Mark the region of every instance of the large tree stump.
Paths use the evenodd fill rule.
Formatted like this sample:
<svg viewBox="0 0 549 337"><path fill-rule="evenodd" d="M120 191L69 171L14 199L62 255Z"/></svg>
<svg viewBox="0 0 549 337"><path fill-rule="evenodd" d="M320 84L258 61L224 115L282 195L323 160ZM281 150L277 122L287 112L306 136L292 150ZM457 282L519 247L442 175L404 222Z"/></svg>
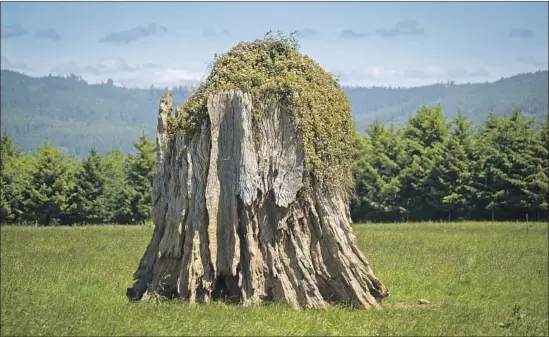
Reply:
<svg viewBox="0 0 549 337"><path fill-rule="evenodd" d="M388 293L386 288L374 275L365 257L358 249L351 228L348 197L343 190L327 190L309 183L304 168L304 152L300 134L294 126L290 114L275 97L258 103L260 112L253 117L251 95L237 91L226 91L209 96L207 107L208 119L188 143L180 134L168 142L166 120L171 111L171 94L164 95L160 105L158 124L158 169L153 182L153 220L155 227L152 238L134 276L136 282L126 293L131 300L140 300L145 292L157 294L170 298L179 297L192 302L208 301L219 298L240 300L245 304L281 299L294 307L324 307L331 302L349 302L366 307L375 307Z"/></svg>

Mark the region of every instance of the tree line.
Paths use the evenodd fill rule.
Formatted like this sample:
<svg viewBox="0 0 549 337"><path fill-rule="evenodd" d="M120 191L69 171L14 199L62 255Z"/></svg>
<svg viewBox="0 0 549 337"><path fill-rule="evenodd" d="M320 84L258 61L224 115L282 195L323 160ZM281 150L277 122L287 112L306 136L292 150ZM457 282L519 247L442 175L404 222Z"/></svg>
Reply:
<svg viewBox="0 0 549 337"><path fill-rule="evenodd" d="M445 120L442 107L421 107L402 127L375 122L367 127L365 136L357 136L357 154L353 165L355 188L351 203L351 216L355 222L381 222L443 220L548 220L549 180L548 174L549 130L547 121L541 124L514 109L507 117L492 112L485 122L476 126L461 112L451 121ZM93 147L81 161L46 143L32 153L24 154L4 132L1 138L1 173L0 222L45 225L99 224L104 223L135 224L149 222L152 210L152 179L156 167L155 146L143 132L134 144L135 154L125 155L116 148L101 156Z"/></svg>
<svg viewBox="0 0 549 337"><path fill-rule="evenodd" d="M351 207L351 213L354 221L373 221L377 222L441 220L548 220L549 182L548 161L549 131L547 121L540 123L515 109L506 117L492 112L482 124L474 126L461 111L457 117L448 122L444 118L442 106L421 108L401 127L374 122L367 127L366 135L359 140L359 151L354 169L356 187Z"/></svg>
<svg viewBox="0 0 549 337"><path fill-rule="evenodd" d="M137 224L149 221L152 209L151 190L154 171L156 163L155 146L144 133L139 138L134 144L136 154L125 155L115 147L105 155L99 155L95 148L91 148L88 155L80 161L47 143L30 154L24 154L4 132L1 138L1 178L0 223L36 224L45 226L60 225L117 223L122 224Z"/></svg>

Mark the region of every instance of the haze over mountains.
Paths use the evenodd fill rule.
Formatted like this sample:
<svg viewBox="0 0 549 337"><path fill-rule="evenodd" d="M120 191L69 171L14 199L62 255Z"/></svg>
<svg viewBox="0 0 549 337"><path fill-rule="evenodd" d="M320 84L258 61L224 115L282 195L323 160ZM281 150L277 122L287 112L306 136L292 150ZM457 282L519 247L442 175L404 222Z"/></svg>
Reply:
<svg viewBox="0 0 549 337"><path fill-rule="evenodd" d="M62 77L55 76L33 77L9 70L1 70L1 128L9 134L24 151L30 151L47 141L72 153L84 156L94 145L101 154L116 146L124 152L133 152L132 144L143 129L150 137L154 137L156 126L156 113L160 96L165 89L154 88L146 89L133 89L114 86L110 83L100 84L89 84L76 76ZM548 104L548 70L521 74L489 83L457 84L448 83L408 88L364 87L343 87L351 102L354 121L361 132L370 123L376 120L401 124L422 105L431 106L441 104L448 119L455 117L459 108L476 124L486 119L491 110L505 115L515 107L541 120L547 118ZM180 87L172 89L176 105L182 104L192 92L191 88Z"/></svg>

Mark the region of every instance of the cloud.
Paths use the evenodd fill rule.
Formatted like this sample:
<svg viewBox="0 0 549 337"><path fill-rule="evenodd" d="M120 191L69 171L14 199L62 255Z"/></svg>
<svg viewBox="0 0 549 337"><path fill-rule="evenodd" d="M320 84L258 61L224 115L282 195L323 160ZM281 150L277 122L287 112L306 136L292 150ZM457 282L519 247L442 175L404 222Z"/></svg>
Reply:
<svg viewBox="0 0 549 337"><path fill-rule="evenodd" d="M8 60L8 58L2 55L1 57L0 66L1 69L23 70L28 70L29 68L26 63L22 62L18 62L12 63Z"/></svg>
<svg viewBox="0 0 549 337"><path fill-rule="evenodd" d="M521 56L516 58L516 62L527 65L540 66L547 66L548 64L547 60L539 60L532 56L528 55L529 56Z"/></svg>
<svg viewBox="0 0 549 337"><path fill-rule="evenodd" d="M407 36L411 36L424 35L425 33L424 29L419 27L417 20L404 20L399 22L393 27L388 29L382 28L376 29L375 34L376 36L389 38L392 37Z"/></svg>
<svg viewBox="0 0 549 337"><path fill-rule="evenodd" d="M203 79L205 74L202 72L193 72L178 68L167 68L163 69L158 69L140 72L137 76L122 78L116 82L127 87L138 87L147 88L153 85L160 87L165 87L186 86L198 84Z"/></svg>
<svg viewBox="0 0 549 337"><path fill-rule="evenodd" d="M138 39L150 36L160 35L167 32L167 28L163 26L157 25L154 22L146 26L135 27L127 30L112 33L100 39L99 42L109 44L120 45L129 44Z"/></svg>
<svg viewBox="0 0 549 337"><path fill-rule="evenodd" d="M212 28L203 28L202 31L202 35L207 38L214 38L219 36L223 36L227 37L231 35L230 34L229 30L225 29L218 31L216 29Z"/></svg>
<svg viewBox="0 0 549 337"><path fill-rule="evenodd" d="M295 35L299 38L307 39L311 39L315 38L319 36L319 32L316 30L308 28L304 28L306 29L300 29L295 31Z"/></svg>
<svg viewBox="0 0 549 337"><path fill-rule="evenodd" d="M34 37L42 39L47 39L55 41L59 41L61 38L58 32L53 28L49 28L38 32L34 34Z"/></svg>
<svg viewBox="0 0 549 337"><path fill-rule="evenodd" d="M74 62L70 62L62 64L50 70L52 74L63 75L75 74L81 76L90 83L105 83L110 77L116 85L128 87L148 88L152 85L159 87L165 87L184 86L198 84L206 75L202 72L194 72L179 68L165 68L160 65L152 63L147 63L140 66L130 64L120 57L114 57L101 60L96 63L85 65L80 65Z"/></svg>
<svg viewBox="0 0 549 337"><path fill-rule="evenodd" d="M57 74L82 74L105 75L110 75L118 73L123 73L134 72L139 69L139 67L130 65L123 59L119 57L109 58L100 60L98 63L82 66L79 65L72 61L58 66L51 69L51 72Z"/></svg>
<svg viewBox="0 0 549 337"><path fill-rule="evenodd" d="M355 32L354 30L346 29L345 30L344 29L340 35L340 38L345 39L359 39L371 36L371 33L365 32Z"/></svg>
<svg viewBox="0 0 549 337"><path fill-rule="evenodd" d="M478 77L484 77L489 76L489 72L485 68L472 69L446 68L435 65L428 65L418 69L406 69L400 70L393 68L378 66L367 67L349 72L339 72L342 81L354 81L371 80L377 82L384 82L404 79L427 80L432 80L436 81L443 80L454 80Z"/></svg>
<svg viewBox="0 0 549 337"><path fill-rule="evenodd" d="M524 39L533 37L535 35L533 31L527 28L514 28L510 31L509 36L509 37L516 38L522 38Z"/></svg>
<svg viewBox="0 0 549 337"><path fill-rule="evenodd" d="M14 38L22 36L26 34L27 30L22 27L22 26L18 24L4 25L2 24L0 27L0 35L2 39Z"/></svg>

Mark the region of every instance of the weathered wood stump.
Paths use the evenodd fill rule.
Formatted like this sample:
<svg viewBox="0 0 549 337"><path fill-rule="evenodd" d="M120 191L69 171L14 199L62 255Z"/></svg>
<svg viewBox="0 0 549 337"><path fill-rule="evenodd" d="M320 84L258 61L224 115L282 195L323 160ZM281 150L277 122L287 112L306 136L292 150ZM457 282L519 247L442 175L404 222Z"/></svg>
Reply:
<svg viewBox="0 0 549 337"><path fill-rule="evenodd" d="M295 127L290 114L275 96L258 104L260 112L252 116L252 96L238 91L225 91L209 96L207 107L208 119L190 141L178 134L168 142L166 122L173 108L171 94L164 94L160 105L158 123L158 167L153 183L153 220L155 227L151 241L134 275L135 283L126 293L131 300L140 300L145 293L155 293L170 298L178 297L193 302L206 302L215 299L236 299L246 304L267 301L282 300L295 307L323 307L332 302L349 302L366 307L376 307L379 301L389 295L386 287L376 278L363 254L358 249L352 232L348 196L343 190L330 190L311 184L304 168L304 153L302 136Z"/></svg>

